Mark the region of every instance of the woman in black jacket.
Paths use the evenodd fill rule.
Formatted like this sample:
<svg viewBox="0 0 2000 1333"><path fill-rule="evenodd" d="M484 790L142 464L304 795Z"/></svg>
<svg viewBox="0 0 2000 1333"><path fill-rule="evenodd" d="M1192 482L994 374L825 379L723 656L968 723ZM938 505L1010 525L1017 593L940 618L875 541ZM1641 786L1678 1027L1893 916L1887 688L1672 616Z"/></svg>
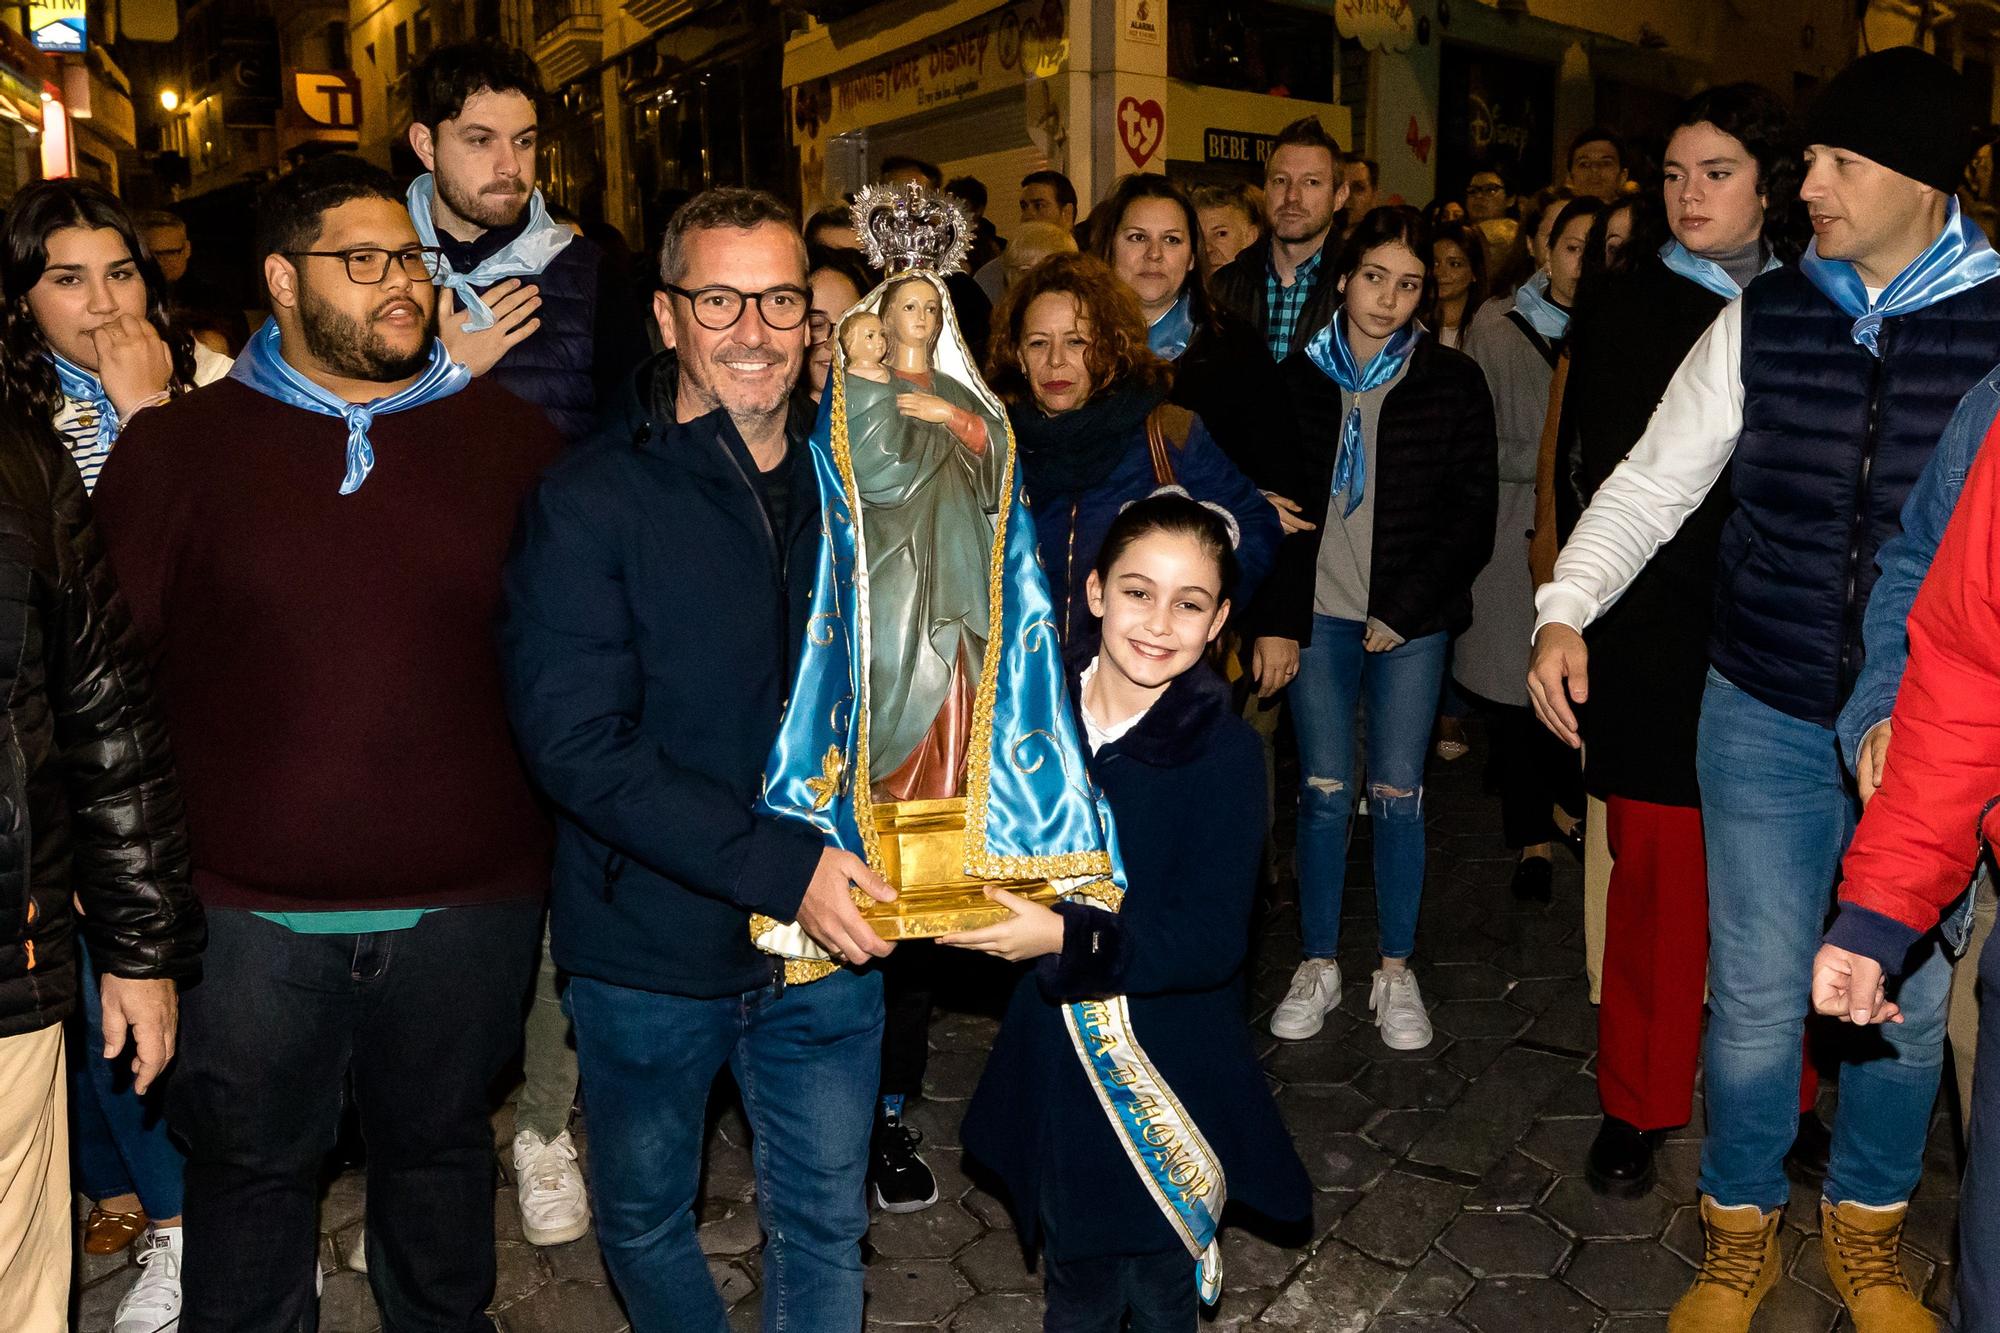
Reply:
<svg viewBox="0 0 2000 1333"><path fill-rule="evenodd" d="M1091 610L1102 617L1102 649L1083 666L1072 693L1093 756L1089 765L1115 820L1126 878L1126 895L1116 913L1078 901L1048 907L996 893L1017 914L1006 923L940 941L1035 965L1018 986L961 1130L967 1153L1001 1177L1024 1242L1044 1256L1050 1331L1115 1333L1130 1308L1135 1328L1194 1333L1197 1277L1189 1245L1140 1178L1078 1055L1064 1011L1071 1002L1123 997L1135 1038L1177 1104L1214 1151L1230 1200L1280 1224L1302 1225L1311 1215L1311 1188L1261 1071L1243 1019L1241 985L1264 834L1265 799L1258 739L1232 712L1227 687L1201 660L1229 614L1234 559L1226 522L1215 509L1168 491L1134 503L1113 523L1088 581Z"/></svg>
<svg viewBox="0 0 2000 1333"><path fill-rule="evenodd" d="M1292 533L1282 545L1256 650L1259 658L1296 658L1297 681L1291 696L1302 766L1298 851L1304 960L1271 1022L1272 1034L1292 1041L1312 1036L1341 995L1337 962L1359 715L1364 697L1381 957L1369 1000L1385 1043L1399 1050L1428 1046L1432 1030L1410 967L1425 864L1423 769L1451 635L1471 619L1471 582L1490 555L1497 493L1494 417L1484 378L1471 359L1431 338L1414 316L1429 285L1421 225L1413 209L1373 210L1350 232L1334 275L1342 294L1342 308L1282 369L1298 413L1310 475L1298 498L1329 496L1320 532Z"/></svg>

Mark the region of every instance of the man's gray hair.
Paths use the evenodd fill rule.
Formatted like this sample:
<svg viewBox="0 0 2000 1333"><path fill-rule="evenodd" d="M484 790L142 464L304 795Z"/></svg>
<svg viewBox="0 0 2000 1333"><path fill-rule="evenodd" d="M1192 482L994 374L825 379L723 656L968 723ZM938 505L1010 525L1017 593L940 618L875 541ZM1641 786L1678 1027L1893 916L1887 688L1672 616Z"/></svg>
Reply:
<svg viewBox="0 0 2000 1333"><path fill-rule="evenodd" d="M793 211L769 192L745 188L725 187L705 190L677 209L667 224L662 240L659 260L662 281L678 285L686 275L685 242L689 232L720 229L748 230L767 223L777 223L797 234L798 221Z"/></svg>

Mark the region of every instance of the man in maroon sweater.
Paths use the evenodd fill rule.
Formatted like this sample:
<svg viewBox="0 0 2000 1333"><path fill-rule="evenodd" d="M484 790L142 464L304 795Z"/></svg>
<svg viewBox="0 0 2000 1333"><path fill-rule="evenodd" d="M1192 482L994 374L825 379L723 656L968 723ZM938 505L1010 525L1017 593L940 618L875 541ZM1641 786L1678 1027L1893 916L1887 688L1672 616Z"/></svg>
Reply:
<svg viewBox="0 0 2000 1333"><path fill-rule="evenodd" d="M188 1330L294 1329L315 1300L317 1170L334 1141L344 1084L351 1074L368 1149L369 1276L387 1328L483 1329L494 1283L492 1149L487 1089L517 1044L549 871L550 830L522 774L507 723L492 627L516 508L562 443L541 414L451 362L435 335L434 253L421 247L391 179L356 159L332 157L278 180L259 203L258 247L273 313L228 378L135 420L103 474L96 497L99 525L148 652L184 778L196 887L211 920L205 979L184 1000L182 1061L169 1092L169 1122L187 1144L185 1320Z"/></svg>

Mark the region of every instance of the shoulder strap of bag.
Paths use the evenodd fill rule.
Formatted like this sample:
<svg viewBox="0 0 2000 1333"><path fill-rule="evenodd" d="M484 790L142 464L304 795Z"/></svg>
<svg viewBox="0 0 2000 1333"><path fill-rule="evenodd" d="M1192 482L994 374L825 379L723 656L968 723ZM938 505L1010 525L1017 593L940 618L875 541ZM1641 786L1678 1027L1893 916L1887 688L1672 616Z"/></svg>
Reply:
<svg viewBox="0 0 2000 1333"><path fill-rule="evenodd" d="M1544 338L1526 317L1518 310L1509 310L1506 317L1516 325L1553 369L1559 358L1559 351L1555 344Z"/></svg>
<svg viewBox="0 0 2000 1333"><path fill-rule="evenodd" d="M1155 482L1159 487L1177 484L1177 470L1174 457L1184 451L1193 425L1194 414L1186 408L1162 401L1147 417L1147 434Z"/></svg>

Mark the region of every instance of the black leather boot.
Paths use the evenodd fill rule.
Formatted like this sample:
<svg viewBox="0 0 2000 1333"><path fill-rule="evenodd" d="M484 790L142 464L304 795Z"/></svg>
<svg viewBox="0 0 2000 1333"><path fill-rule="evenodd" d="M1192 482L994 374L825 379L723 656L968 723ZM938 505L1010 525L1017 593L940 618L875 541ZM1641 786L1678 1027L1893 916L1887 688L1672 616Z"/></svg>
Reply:
<svg viewBox="0 0 2000 1333"><path fill-rule="evenodd" d="M1607 1115L1589 1151L1586 1162L1586 1178L1592 1189L1602 1195L1620 1198L1635 1198L1644 1195L1653 1185L1655 1178L1655 1134L1641 1130L1621 1119Z"/></svg>

